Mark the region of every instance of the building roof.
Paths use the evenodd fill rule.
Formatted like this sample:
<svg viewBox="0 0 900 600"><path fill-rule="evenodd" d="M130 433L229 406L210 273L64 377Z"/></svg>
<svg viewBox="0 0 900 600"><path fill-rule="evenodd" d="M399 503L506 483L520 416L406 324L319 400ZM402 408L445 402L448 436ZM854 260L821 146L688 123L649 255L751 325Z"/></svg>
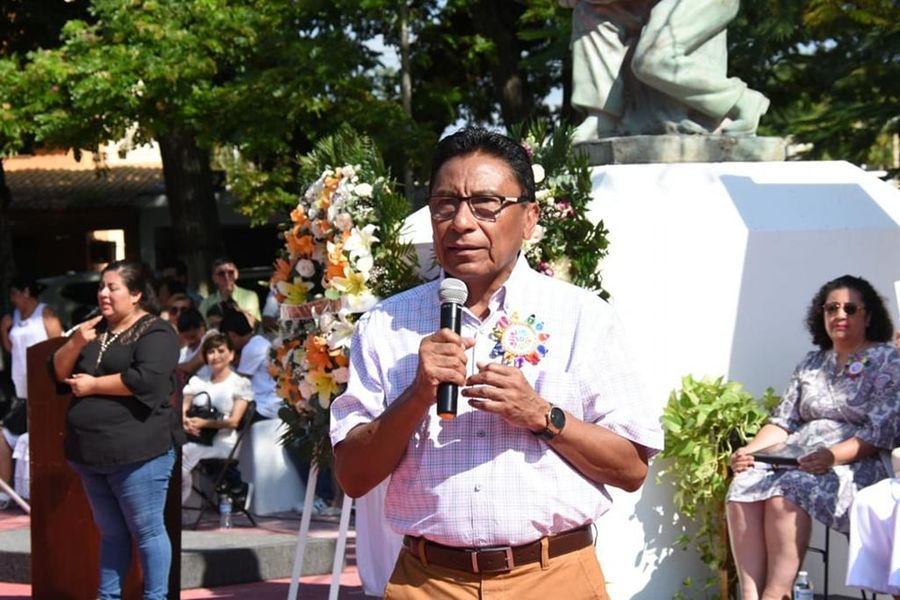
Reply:
<svg viewBox="0 0 900 600"><path fill-rule="evenodd" d="M12 198L11 209L33 211L60 210L75 208L93 208L142 206L152 202L164 195L165 189L162 168L159 162L101 165L86 157L77 162L71 153L65 155L20 156L5 160L3 164L7 185L10 189Z"/></svg>

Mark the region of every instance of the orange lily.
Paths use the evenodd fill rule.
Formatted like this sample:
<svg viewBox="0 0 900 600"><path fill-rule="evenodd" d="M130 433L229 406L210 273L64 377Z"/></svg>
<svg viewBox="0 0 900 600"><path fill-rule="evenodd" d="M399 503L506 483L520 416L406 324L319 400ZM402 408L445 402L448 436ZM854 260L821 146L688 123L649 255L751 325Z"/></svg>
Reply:
<svg viewBox="0 0 900 600"><path fill-rule="evenodd" d="M305 206L299 205L295 208L294 208L290 214L291 221L297 226L301 226L307 223L308 219L305 212Z"/></svg>
<svg viewBox="0 0 900 600"><path fill-rule="evenodd" d="M274 267L274 271L270 281L272 284L276 284L280 281L287 281L291 276L292 268L290 263L282 258L278 258L275 262Z"/></svg>
<svg viewBox="0 0 900 600"><path fill-rule="evenodd" d="M296 255L308 257L312 254L314 247L314 241L311 235L305 235L298 237L292 232L285 234L285 238L289 251L292 255Z"/></svg>
<svg viewBox="0 0 900 600"><path fill-rule="evenodd" d="M309 336L304 345L307 351L307 361L311 368L320 369L325 369L331 365L331 360L329 355L326 341L322 338L318 336Z"/></svg>

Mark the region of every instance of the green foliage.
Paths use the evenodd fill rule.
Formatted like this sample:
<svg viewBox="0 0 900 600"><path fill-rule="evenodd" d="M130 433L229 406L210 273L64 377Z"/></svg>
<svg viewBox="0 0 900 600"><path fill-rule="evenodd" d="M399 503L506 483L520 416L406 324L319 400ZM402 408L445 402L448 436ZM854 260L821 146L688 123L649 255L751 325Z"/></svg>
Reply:
<svg viewBox="0 0 900 600"><path fill-rule="evenodd" d="M581 154L573 153L571 145L572 128L561 127L551 131L547 122L538 120L525 129L514 127L512 135L520 140L532 155L532 163L544 173L544 179L536 182L536 194L541 213L536 237L526 244L526 255L535 269L548 275L569 281L581 287L594 291L604 300L610 296L603 288L599 265L608 252L608 233L602 220L594 224L588 219L587 213L591 198L592 184L586 158Z"/></svg>
<svg viewBox="0 0 900 600"><path fill-rule="evenodd" d="M814 159L843 159L860 164L889 169L894 167L890 149L892 134L900 133L900 5L895 0L864 0L852 2L837 0L764 0L742 3L740 15L729 28L729 72L740 77L773 99L772 107L762 120L760 134L790 136L797 142L812 144L803 157Z"/></svg>
<svg viewBox="0 0 900 600"><path fill-rule="evenodd" d="M704 564L716 571L726 569L733 571L727 537L723 535L725 498L730 480L729 457L736 448L745 444L765 423L769 411L779 400L770 387L758 401L735 382L724 382L722 378L696 380L686 375L680 390L672 392L661 419L666 435L665 447L660 456L670 460L663 462L657 481L670 483L674 486L673 504L678 513L696 523L697 531L692 537L684 533L677 542L683 547L694 546Z"/></svg>

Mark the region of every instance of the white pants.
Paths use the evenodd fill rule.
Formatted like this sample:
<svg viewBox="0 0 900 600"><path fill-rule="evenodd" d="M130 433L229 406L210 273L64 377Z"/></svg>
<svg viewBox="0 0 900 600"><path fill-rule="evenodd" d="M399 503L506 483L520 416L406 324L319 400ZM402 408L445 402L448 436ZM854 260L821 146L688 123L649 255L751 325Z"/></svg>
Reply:
<svg viewBox="0 0 900 600"><path fill-rule="evenodd" d="M191 442L185 444L182 448L182 505L186 504L192 492L192 472L201 460L208 458L226 458L231 451L232 445L227 443L222 443L216 435L213 445L208 446Z"/></svg>
<svg viewBox="0 0 900 600"><path fill-rule="evenodd" d="M900 479L894 478L881 481L858 492L851 508L849 557L846 584L850 586L864 588L875 592L900 595L900 517Z"/></svg>

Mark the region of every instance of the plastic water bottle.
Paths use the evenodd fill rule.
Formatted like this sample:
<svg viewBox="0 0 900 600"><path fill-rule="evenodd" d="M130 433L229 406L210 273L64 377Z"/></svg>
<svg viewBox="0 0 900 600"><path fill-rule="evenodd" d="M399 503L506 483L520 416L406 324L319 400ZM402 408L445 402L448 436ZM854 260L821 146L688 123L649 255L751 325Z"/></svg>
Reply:
<svg viewBox="0 0 900 600"><path fill-rule="evenodd" d="M219 527L222 529L230 529L232 526L232 505L230 496L226 493L222 493L219 497L219 518L220 516Z"/></svg>
<svg viewBox="0 0 900 600"><path fill-rule="evenodd" d="M813 587L806 571L799 571L793 587L793 600L813 600L814 596L813 591Z"/></svg>

